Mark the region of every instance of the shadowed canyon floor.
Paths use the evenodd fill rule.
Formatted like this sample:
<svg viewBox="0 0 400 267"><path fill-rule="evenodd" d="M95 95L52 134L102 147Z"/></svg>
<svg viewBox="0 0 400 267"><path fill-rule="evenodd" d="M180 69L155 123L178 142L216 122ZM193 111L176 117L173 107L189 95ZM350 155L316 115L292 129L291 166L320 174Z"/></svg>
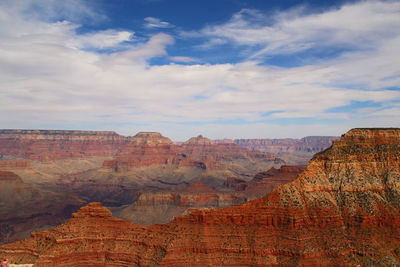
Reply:
<svg viewBox="0 0 400 267"><path fill-rule="evenodd" d="M68 222L52 229L33 233L30 238L0 247L0 257L6 257L15 263L33 263L37 266L215 266L397 266L400 262L400 129L353 129L345 134L328 149L315 155L304 171L291 183L278 186L265 197L235 207L213 210L190 210L187 215L176 217L171 223L142 226L112 217L111 212L98 203L92 203L80 209Z"/></svg>

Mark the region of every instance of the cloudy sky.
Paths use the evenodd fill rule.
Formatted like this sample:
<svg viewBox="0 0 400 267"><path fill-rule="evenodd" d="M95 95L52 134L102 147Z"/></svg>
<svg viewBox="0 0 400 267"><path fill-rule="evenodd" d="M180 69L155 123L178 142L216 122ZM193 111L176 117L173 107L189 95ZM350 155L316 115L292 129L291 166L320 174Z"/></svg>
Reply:
<svg viewBox="0 0 400 267"><path fill-rule="evenodd" d="M185 140L200 133L211 138L303 137L309 135L339 135L354 127L400 127L400 1L274 1L204 0L200 1L176 0L100 0L96 1L20 0L1 0L0 5L0 128L47 129L114 130L121 134L132 135L139 131L158 131L174 140Z"/></svg>

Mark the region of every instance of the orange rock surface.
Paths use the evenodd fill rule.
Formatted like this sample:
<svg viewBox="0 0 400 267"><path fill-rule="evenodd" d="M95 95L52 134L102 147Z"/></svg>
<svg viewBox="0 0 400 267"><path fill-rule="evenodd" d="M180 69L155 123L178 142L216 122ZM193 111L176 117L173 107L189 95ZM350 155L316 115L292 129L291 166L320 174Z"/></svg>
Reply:
<svg viewBox="0 0 400 267"><path fill-rule="evenodd" d="M279 186L266 196L237 207L214 210L192 210L186 215L178 217L169 223L144 227L111 217L110 213L97 203L84 207L66 223L50 230L32 233L32 238L0 247L0 257L7 257L12 262L34 263L38 266L225 266L398 266L400 262L400 129L354 129L345 134L328 149L313 158L303 173L291 183Z"/></svg>
<svg viewBox="0 0 400 267"><path fill-rule="evenodd" d="M251 151L234 144L216 144L211 140L200 135L192 138L180 145L173 144L172 141L164 137L157 133L153 133L153 140L157 140L150 142L139 142L135 141L141 136L144 138L138 140L148 140L149 136L144 133L140 133L134 137L129 138L130 143L123 146L116 154L114 159L105 161L103 165L106 168L110 168L119 171L126 171L130 169L144 166L157 165L173 165L181 167L194 167L204 169L209 169L213 170L226 168L225 161L256 159L262 161L274 162L275 160L280 161L273 153L262 153L258 151Z"/></svg>
<svg viewBox="0 0 400 267"><path fill-rule="evenodd" d="M267 171L256 174L252 180L247 183L244 192L245 195L249 197L249 199L253 199L261 197L272 191L275 187L279 185L288 183L292 181L301 173L305 170L305 167L297 166L288 166L284 165L277 169L273 167ZM240 188L240 184L238 187Z"/></svg>

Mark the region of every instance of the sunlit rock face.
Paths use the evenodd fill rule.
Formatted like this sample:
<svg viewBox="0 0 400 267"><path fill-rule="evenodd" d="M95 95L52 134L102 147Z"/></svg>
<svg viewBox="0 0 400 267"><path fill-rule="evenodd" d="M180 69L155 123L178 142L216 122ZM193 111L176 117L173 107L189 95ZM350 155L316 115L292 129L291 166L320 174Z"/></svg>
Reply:
<svg viewBox="0 0 400 267"><path fill-rule="evenodd" d="M304 171L291 183L279 186L266 196L236 207L213 210L192 210L186 215L177 217L170 223L144 227L114 218L99 204L95 203L83 208L66 223L50 230L33 233L31 238L0 247L0 256L22 263L34 263L38 266L134 266L289 266L297 265L320 266L398 266L400 262L400 129L354 129L345 134L328 149L314 157Z"/></svg>

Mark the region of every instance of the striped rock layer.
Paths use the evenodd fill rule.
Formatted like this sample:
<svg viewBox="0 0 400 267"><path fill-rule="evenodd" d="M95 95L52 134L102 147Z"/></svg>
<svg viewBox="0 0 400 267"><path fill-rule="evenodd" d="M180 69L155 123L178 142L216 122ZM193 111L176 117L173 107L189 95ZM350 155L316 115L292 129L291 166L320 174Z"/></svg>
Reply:
<svg viewBox="0 0 400 267"><path fill-rule="evenodd" d="M172 222L144 227L111 217L110 213L98 203L92 203L75 213L70 221L50 230L32 233L32 238L0 247L0 257L7 257L12 262L33 263L37 266L304 266L400 266L400 129L354 129L345 134L328 149L314 156L304 172L291 183L279 186L266 196L236 207L214 210L192 210L186 215L175 218Z"/></svg>

